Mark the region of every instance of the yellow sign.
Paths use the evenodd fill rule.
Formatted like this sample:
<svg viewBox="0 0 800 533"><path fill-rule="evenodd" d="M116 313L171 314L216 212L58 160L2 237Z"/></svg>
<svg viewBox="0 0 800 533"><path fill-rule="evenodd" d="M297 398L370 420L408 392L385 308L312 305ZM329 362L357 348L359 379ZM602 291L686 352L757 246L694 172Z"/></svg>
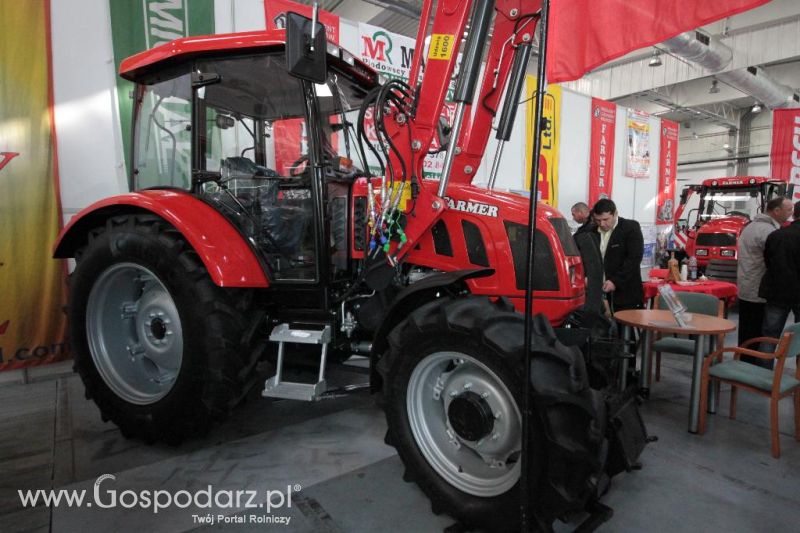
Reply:
<svg viewBox="0 0 800 533"><path fill-rule="evenodd" d="M448 60L451 58L455 44L455 36L452 34L433 34L431 37L428 59L435 60Z"/></svg>
<svg viewBox="0 0 800 533"><path fill-rule="evenodd" d="M560 122L562 90L559 85L549 85L543 101L543 127L541 137L541 150L539 160L538 192L540 200L553 207L558 207L558 165L560 134ZM534 116L536 105L535 93L537 84L535 76L527 76L526 82L527 110L526 141L527 150L526 155L526 173L525 186L526 190L531 190L532 158L534 146Z"/></svg>
<svg viewBox="0 0 800 533"><path fill-rule="evenodd" d="M0 160L0 370L36 365L64 359L68 354L65 336L65 317L61 309L65 303L64 268L62 261L52 259L51 250L59 229L60 218L58 192L56 185L54 139L51 134L52 119L48 88L50 83L47 42L49 28L46 7L50 2L0 2L0 18L3 22L3 30L0 34Z"/></svg>

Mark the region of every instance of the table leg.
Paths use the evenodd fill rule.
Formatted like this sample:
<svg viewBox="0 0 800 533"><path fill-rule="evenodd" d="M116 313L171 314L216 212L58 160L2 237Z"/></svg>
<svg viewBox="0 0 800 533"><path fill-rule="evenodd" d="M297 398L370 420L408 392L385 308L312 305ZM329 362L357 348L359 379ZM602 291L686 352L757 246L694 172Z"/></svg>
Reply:
<svg viewBox="0 0 800 533"><path fill-rule="evenodd" d="M620 391L624 391L627 385L627 381L628 359L624 358L621 364L621 368L619 378L619 385ZM629 341L632 335L632 327L624 324L622 332L622 337L625 342ZM627 344L625 348L627 351Z"/></svg>
<svg viewBox="0 0 800 533"><path fill-rule="evenodd" d="M649 329L644 329L642 333L642 345L640 351L642 355L641 366L641 370L639 380L640 395L644 398L649 398L649 392L648 378L650 370L651 347L653 331Z"/></svg>
<svg viewBox="0 0 800 533"><path fill-rule="evenodd" d="M702 335L693 335L689 337L695 339L695 350L693 362L691 391L690 402L689 432L693 433L697 433L699 420L701 376L705 343Z"/></svg>
<svg viewBox="0 0 800 533"><path fill-rule="evenodd" d="M716 408L717 400L716 395L717 389L712 380L709 381L707 412L712 414L716 414ZM713 353L716 349L717 336L711 334L708 338L708 352L707 350L706 355Z"/></svg>

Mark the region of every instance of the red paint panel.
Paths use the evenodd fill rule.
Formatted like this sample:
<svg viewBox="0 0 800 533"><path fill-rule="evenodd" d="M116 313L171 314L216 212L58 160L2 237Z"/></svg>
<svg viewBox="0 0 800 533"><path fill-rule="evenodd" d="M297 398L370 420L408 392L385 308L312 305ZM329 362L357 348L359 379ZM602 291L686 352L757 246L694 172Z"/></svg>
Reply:
<svg viewBox="0 0 800 533"><path fill-rule="evenodd" d="M84 218L101 209L116 206L129 206L145 209L163 218L181 232L202 260L214 283L223 287L266 287L270 284L254 252L234 226L217 211L188 193L169 190L149 190L106 198L89 206L73 217L61 233L55 245L55 255L59 257L63 256L60 248L62 243L76 225Z"/></svg>

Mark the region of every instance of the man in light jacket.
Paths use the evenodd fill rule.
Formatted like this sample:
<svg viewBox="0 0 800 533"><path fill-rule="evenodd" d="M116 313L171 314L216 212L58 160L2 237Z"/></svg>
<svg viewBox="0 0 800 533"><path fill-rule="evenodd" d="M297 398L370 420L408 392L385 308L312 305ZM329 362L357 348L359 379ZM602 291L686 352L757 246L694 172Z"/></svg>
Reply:
<svg viewBox="0 0 800 533"><path fill-rule="evenodd" d="M781 196L773 198L768 202L764 213L760 213L743 229L738 242L738 266L737 273L739 316L738 345L751 338L762 336L762 325L766 300L759 296L759 288L766 269L764 259L764 250L767 237L790 218L793 207L789 199ZM759 365L759 359L743 355L742 360Z"/></svg>

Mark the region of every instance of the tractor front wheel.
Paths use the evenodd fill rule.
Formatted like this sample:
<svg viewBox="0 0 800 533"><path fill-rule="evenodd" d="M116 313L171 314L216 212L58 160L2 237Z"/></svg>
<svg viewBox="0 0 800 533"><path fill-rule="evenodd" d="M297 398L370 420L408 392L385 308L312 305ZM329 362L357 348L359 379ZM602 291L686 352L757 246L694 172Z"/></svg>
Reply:
<svg viewBox="0 0 800 533"><path fill-rule="evenodd" d="M430 499L434 513L448 513L468 527L486 531L511 531L519 528L519 481L521 476L523 380L530 375L523 366L523 319L506 301L477 297L442 298L421 306L396 327L389 336L389 349L377 363L383 382L382 401L387 420L387 443L395 447L406 469L404 479L415 482ZM550 338L539 338L534 349L532 412L527 467L531 490L531 510L538 529L548 530L554 519L569 511L582 509L595 494L595 485L604 463L604 416L588 383L581 356L557 342L549 329ZM539 376L546 378L541 387Z"/></svg>

